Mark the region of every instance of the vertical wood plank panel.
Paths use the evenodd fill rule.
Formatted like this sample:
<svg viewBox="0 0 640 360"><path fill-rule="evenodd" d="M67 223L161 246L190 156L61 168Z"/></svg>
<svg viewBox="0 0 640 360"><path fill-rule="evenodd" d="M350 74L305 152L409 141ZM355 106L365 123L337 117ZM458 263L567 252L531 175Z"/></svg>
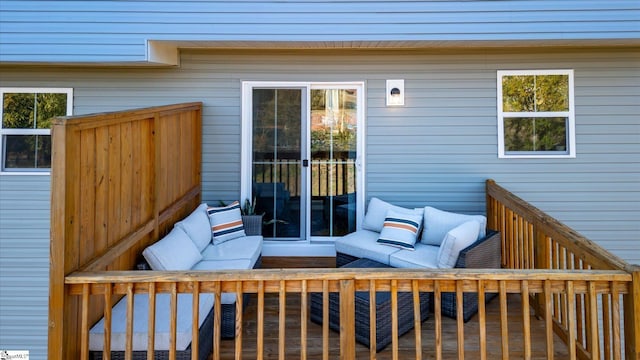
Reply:
<svg viewBox="0 0 640 360"><path fill-rule="evenodd" d="M280 281L279 304L279 337L278 356L280 360L284 360L286 357L286 341L285 343L286 335L286 282L283 280Z"/></svg>
<svg viewBox="0 0 640 360"><path fill-rule="evenodd" d="M571 359L576 359L576 327L577 329L575 310L576 312L574 298L575 300L574 285L573 281L567 281L565 287L566 285L566 291L568 300L568 312L567 317L568 325L568 346L569 354Z"/></svg>
<svg viewBox="0 0 640 360"><path fill-rule="evenodd" d="M588 307L587 307L589 323L587 325L588 333L587 335L589 339L590 352L595 360L600 358L600 340L598 322L598 316L597 312L598 304L596 290L594 282L589 282L588 285Z"/></svg>
<svg viewBox="0 0 640 360"><path fill-rule="evenodd" d="M322 340L323 348L323 360L329 360L329 305L329 282L325 279L322 283L323 310L323 317L322 334L323 342Z"/></svg>
<svg viewBox="0 0 640 360"><path fill-rule="evenodd" d="M350 360L355 358L355 282L352 280L341 280L340 285L340 360Z"/></svg>
<svg viewBox="0 0 640 360"><path fill-rule="evenodd" d="M456 306L457 310L456 314L457 332L457 337L458 359L462 360L465 358L464 343L464 334L463 311L463 283L461 279L456 282Z"/></svg>
<svg viewBox="0 0 640 360"><path fill-rule="evenodd" d="M441 301L441 297L442 295L440 287L440 281L436 280L434 283L434 301L435 333L435 342L436 360L442 360L442 353L443 339L442 332L443 334L442 324Z"/></svg>
<svg viewBox="0 0 640 360"><path fill-rule="evenodd" d="M121 186L121 174L120 170L121 160L121 137L120 126L116 125L111 125L108 129L109 142L108 147L109 164L108 173L108 188L107 221L108 233L107 242L108 246L114 245L120 237L122 233L120 224L121 214L120 198Z"/></svg>
<svg viewBox="0 0 640 360"><path fill-rule="evenodd" d="M192 352L191 356L192 360L197 360L199 353L199 320L200 298L200 283L196 281L191 283L192 289L192 329L191 328L192 336L191 345Z"/></svg>
<svg viewBox="0 0 640 360"><path fill-rule="evenodd" d="M308 321L308 304L307 281L302 279L301 296L301 315L300 319L301 327L300 331L301 345L300 343L301 351L300 356L302 360L307 360L307 335L308 331L307 327Z"/></svg>
<svg viewBox="0 0 640 360"><path fill-rule="evenodd" d="M120 163L120 191L119 195L120 221L119 219L120 229L118 240L133 230L132 223L133 182L133 169L132 156L133 147L132 145L131 122L126 122L120 125L121 136L120 143L121 152ZM130 256L122 256L119 268L127 268L136 259L131 259L132 254L127 254Z"/></svg>
<svg viewBox="0 0 640 360"><path fill-rule="evenodd" d="M417 280L412 280L413 300L414 322L415 342L416 355L415 356L416 360L422 360L422 330L421 321L422 315L420 309L420 298L419 285Z"/></svg>
<svg viewBox="0 0 640 360"><path fill-rule="evenodd" d="M99 127L95 129L96 149L95 162L96 171L95 196L95 208L93 212L95 216L95 237L94 239L96 252L103 252L108 246L108 211L105 210L108 208L108 199L109 153L109 136L107 127Z"/></svg>
<svg viewBox="0 0 640 360"><path fill-rule="evenodd" d="M127 290L126 297L126 314L125 337L126 335L125 344L125 360L132 360L133 356L133 342L134 310L134 303L133 284L129 282L126 286Z"/></svg>
<svg viewBox="0 0 640 360"><path fill-rule="evenodd" d="M486 321L485 300L485 295L484 280L478 280L477 283L478 309L479 334L480 354L480 360L486 360L487 356L487 350L486 346L487 340Z"/></svg>
<svg viewBox="0 0 640 360"><path fill-rule="evenodd" d="M155 329L156 325L155 321L156 305L156 283L149 283L148 290L149 291L148 298L149 303L148 304L148 333L147 356L147 360L152 360L156 357L154 356L155 344Z"/></svg>
<svg viewBox="0 0 640 360"><path fill-rule="evenodd" d="M213 360L220 360L220 352L221 330L221 318L222 314L221 309L221 282L217 281L214 284L214 320L213 343Z"/></svg>
<svg viewBox="0 0 640 360"><path fill-rule="evenodd" d="M258 290L257 297L258 295L257 308L257 341L256 356L257 360L262 360L264 357L264 329L265 325L264 312L265 293L264 292L264 281L258 281Z"/></svg>
<svg viewBox="0 0 640 360"><path fill-rule="evenodd" d="M370 325L369 334L369 340L370 338L369 347L369 358L372 360L376 358L376 348L377 330L377 326ZM377 324L377 313L375 305L375 301L369 300L369 324ZM376 283L375 279L370 281L369 295L369 299L376 299ZM328 309L328 307L325 308Z"/></svg>
<svg viewBox="0 0 640 360"><path fill-rule="evenodd" d="M398 295L397 280L395 279L391 281L391 315L392 320L391 324L392 328L392 360L398 360ZM370 303L376 304L375 298L370 299ZM354 326L355 324L355 315L354 317ZM376 324L372 324L369 326L373 326Z"/></svg>
<svg viewBox="0 0 640 360"><path fill-rule="evenodd" d="M612 308L612 326L613 348L613 355L614 359L621 359L621 341L620 334L621 336L620 327L620 295L618 291L616 286L617 284L615 282L611 284Z"/></svg>
<svg viewBox="0 0 640 360"><path fill-rule="evenodd" d="M243 341L243 311L244 307L243 288L243 283L239 281L236 284L236 307L235 330L235 349L236 359L242 359Z"/></svg>
<svg viewBox="0 0 640 360"><path fill-rule="evenodd" d="M499 284L500 315L501 336L502 354L502 360L509 360L509 342L508 319L508 313L507 300L506 285L505 281L500 281Z"/></svg>
<svg viewBox="0 0 640 360"><path fill-rule="evenodd" d="M530 312L529 303L530 295L529 290L528 283L526 280L521 282L521 289L522 311L523 338L524 356L525 360L531 359L531 349L530 316Z"/></svg>
<svg viewBox="0 0 640 360"><path fill-rule="evenodd" d="M544 300L543 304L544 312L545 325L546 339L546 352L547 358L553 358L553 346L554 348L553 339L553 330L552 307L552 299L551 284L550 280L544 280L544 294L543 292Z"/></svg>
<svg viewBox="0 0 640 360"><path fill-rule="evenodd" d="M80 165L81 169L80 184L81 207L80 220L80 261L84 263L89 260L94 256L95 252L94 246L95 242L95 211L96 207L95 202L95 175L96 171L95 154L95 148L96 142L94 129L90 129L83 132L81 136Z"/></svg>
<svg viewBox="0 0 640 360"><path fill-rule="evenodd" d="M82 356L82 336L86 336L82 322L95 323L113 303L110 295L90 301L88 308L78 298L65 293L64 276L85 266L94 270L126 270L131 268L144 247L158 238L160 225L166 228L171 224L152 224L153 218L163 210L171 220L186 216L200 200L201 134L201 103L190 103L112 113L53 119L52 132L52 173L51 260L50 281L50 309L50 327L49 358L78 358ZM171 201L159 204L157 180L158 160L166 160L167 154L157 154L160 147L156 136L171 136L157 127L153 122L159 112L171 114L168 118L176 132L184 125L189 139L177 139L189 145L190 152L176 151L170 160L174 162L185 162L189 168L186 174L177 174L176 200L180 197L186 198L175 204ZM175 186L166 182L164 186ZM176 169L166 169L173 173Z"/></svg>

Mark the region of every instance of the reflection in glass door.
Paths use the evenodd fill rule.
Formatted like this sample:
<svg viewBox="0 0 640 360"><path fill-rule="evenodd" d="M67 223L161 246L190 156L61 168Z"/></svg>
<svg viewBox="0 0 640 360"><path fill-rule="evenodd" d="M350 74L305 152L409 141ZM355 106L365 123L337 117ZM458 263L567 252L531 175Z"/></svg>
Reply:
<svg viewBox="0 0 640 360"><path fill-rule="evenodd" d="M357 127L357 89L315 88L311 90L310 159L311 225L311 236L341 236L356 230L356 191Z"/></svg>
<svg viewBox="0 0 640 360"><path fill-rule="evenodd" d="M302 161L302 125L303 93L301 89L269 89L254 88L252 110L253 125L252 144L253 153L252 168L252 194L257 214L263 214L263 236L269 238L287 238L300 239L305 226L301 217L303 186L301 165Z"/></svg>

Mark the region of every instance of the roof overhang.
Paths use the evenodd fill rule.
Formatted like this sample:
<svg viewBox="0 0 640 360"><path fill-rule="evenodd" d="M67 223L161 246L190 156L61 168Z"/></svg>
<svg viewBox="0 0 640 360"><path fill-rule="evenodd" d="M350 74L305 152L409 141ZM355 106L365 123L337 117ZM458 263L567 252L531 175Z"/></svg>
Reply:
<svg viewBox="0 0 640 360"><path fill-rule="evenodd" d="M353 40L349 41L239 41L177 40L146 40L146 53L143 60L135 61L75 62L63 61L21 62L0 62L0 65L38 65L83 66L154 67L180 66L180 49L202 49L236 51L252 50L321 51L325 50L340 51L391 51L396 50L409 51L413 50L422 51L435 50L439 52L445 51L466 53L484 51L522 51L536 49L547 51L564 51L586 49L609 49L640 48L640 39L632 38L602 39L530 40L494 40L490 41L424 40L362 41Z"/></svg>

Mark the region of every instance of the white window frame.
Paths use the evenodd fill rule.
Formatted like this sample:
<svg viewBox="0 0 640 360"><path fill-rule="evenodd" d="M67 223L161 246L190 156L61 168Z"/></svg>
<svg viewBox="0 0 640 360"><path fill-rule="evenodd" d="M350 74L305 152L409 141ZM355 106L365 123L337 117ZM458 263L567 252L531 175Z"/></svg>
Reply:
<svg viewBox="0 0 640 360"><path fill-rule="evenodd" d="M574 92L574 71L571 69L554 69L552 70L509 70L497 71L497 106L498 128L498 158L576 158L575 123ZM568 75L569 106L568 111L552 112L503 112L503 97L502 80L504 76L535 76L538 75ZM568 119L567 130L567 150L559 152L505 152L504 123L504 119L511 117L536 117L540 118L551 117L564 117Z"/></svg>
<svg viewBox="0 0 640 360"><path fill-rule="evenodd" d="M23 168L12 170L5 170L5 149L4 138L8 135L51 135L51 129L7 129L3 128L2 121L4 110L3 102L5 93L54 93L67 95L67 103L66 116L71 116L73 111L73 88L37 88L15 87L0 87L0 175L50 175L51 169L42 168L40 169L29 169Z"/></svg>

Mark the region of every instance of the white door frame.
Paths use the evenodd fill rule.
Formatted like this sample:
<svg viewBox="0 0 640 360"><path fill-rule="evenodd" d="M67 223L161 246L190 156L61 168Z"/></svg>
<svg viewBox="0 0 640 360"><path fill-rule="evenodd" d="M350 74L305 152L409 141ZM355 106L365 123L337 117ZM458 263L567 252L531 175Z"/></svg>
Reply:
<svg viewBox="0 0 640 360"><path fill-rule="evenodd" d="M252 114L252 91L254 87L265 88L306 88L306 106L307 122L310 122L311 105L310 90L320 88L354 88L358 89L357 106L357 148L356 169L357 203L356 229L360 229L364 215L365 189L365 163L364 159L365 139L365 82L314 82L268 81L242 81L241 143L241 183L240 199L245 199L250 197L252 190L252 158L253 154L252 143L252 127L253 123ZM323 238L315 237L311 239L310 221L306 221L306 227L302 242L308 243L317 242L331 242L332 238ZM309 156L310 132L307 125L306 138L303 142L307 148L302 151ZM310 176L303 177L306 183L301 185L305 188L306 195L310 193ZM310 213L311 203L307 201L305 212L307 218Z"/></svg>

